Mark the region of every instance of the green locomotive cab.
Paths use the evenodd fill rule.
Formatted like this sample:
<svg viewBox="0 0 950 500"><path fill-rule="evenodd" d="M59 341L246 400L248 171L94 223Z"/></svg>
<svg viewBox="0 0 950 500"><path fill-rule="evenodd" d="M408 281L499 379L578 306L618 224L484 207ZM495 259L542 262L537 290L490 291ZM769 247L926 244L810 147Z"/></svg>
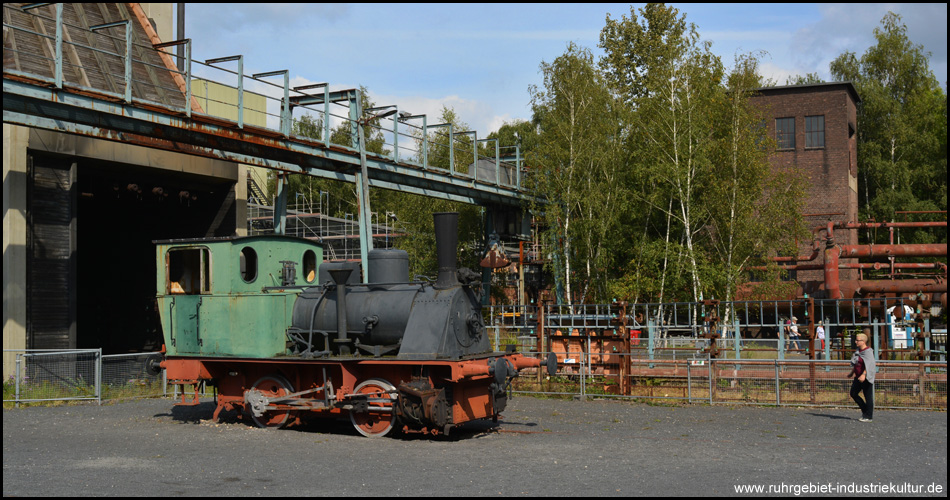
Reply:
<svg viewBox="0 0 950 500"><path fill-rule="evenodd" d="M288 353L286 331L291 324L295 299L305 286L317 285L319 267L323 260L323 248L319 243L301 238L268 235L260 236L156 241L157 299L163 330L167 356L183 356L265 358L283 356Z"/></svg>

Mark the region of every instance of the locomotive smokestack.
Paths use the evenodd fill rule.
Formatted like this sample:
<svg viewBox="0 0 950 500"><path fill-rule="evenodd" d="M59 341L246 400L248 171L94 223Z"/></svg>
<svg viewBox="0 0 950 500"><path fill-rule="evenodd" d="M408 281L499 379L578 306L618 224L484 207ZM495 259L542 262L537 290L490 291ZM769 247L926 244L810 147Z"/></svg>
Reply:
<svg viewBox="0 0 950 500"><path fill-rule="evenodd" d="M437 256L439 270L435 288L440 289L450 288L459 284L457 277L457 264L456 260L458 241L458 213L452 212L448 213L434 213L434 220Z"/></svg>

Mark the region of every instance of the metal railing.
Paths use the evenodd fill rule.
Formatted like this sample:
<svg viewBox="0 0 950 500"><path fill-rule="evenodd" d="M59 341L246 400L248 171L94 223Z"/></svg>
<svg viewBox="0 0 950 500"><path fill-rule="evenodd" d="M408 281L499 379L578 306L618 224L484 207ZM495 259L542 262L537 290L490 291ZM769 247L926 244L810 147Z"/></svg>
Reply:
<svg viewBox="0 0 950 500"><path fill-rule="evenodd" d="M12 373L3 382L3 402L32 402L66 400L92 400L101 401L101 358L101 349L52 350L46 349L12 350L4 349L4 373ZM10 354L14 355L14 366L11 370L6 364Z"/></svg>

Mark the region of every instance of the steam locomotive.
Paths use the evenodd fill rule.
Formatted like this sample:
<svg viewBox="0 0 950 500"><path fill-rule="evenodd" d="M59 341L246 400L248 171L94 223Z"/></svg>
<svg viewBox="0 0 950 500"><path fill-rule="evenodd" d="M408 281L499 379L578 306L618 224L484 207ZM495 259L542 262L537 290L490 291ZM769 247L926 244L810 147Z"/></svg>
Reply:
<svg viewBox="0 0 950 500"><path fill-rule="evenodd" d="M152 370L165 369L169 383L195 387L193 400L188 401L183 389L181 404L197 404L200 384L209 383L217 388L216 420L223 410L242 410L258 427L280 428L308 416L348 416L358 432L369 437L383 436L394 430L447 435L455 426L472 420L495 419L506 406L509 381L523 369L545 366L552 375L557 365L552 355L544 361L510 351L493 353L481 315L478 273L456 267L458 213L434 214L439 272L435 282L409 280L407 252L396 250L371 250L367 268L369 283L362 283L358 263L324 263L321 244L301 238L273 235L247 237L157 241L157 300L164 332L163 359L150 361Z"/></svg>

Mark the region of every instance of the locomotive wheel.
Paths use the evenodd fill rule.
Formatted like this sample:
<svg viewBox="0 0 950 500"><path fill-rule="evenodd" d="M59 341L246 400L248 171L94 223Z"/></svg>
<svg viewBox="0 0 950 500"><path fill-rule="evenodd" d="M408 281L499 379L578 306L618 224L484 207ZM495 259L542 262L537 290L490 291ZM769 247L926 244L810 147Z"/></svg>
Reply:
<svg viewBox="0 0 950 500"><path fill-rule="evenodd" d="M268 398L273 398L293 393L294 392L289 381L281 375L274 374L261 377L251 388L258 391ZM284 427L290 419L292 411L277 411L271 410L258 417L248 408L246 408L247 412L251 415L252 419L258 427L272 429L276 429Z"/></svg>
<svg viewBox="0 0 950 500"><path fill-rule="evenodd" d="M384 379L370 379L363 382L356 387L354 393L367 395L368 398L379 400L380 399L389 400L385 402L375 401L369 403L370 410L363 412L350 412L350 419L357 431L365 437L383 437L393 429L395 417L393 412L396 400L395 387ZM374 411L373 408L386 409L382 412Z"/></svg>

